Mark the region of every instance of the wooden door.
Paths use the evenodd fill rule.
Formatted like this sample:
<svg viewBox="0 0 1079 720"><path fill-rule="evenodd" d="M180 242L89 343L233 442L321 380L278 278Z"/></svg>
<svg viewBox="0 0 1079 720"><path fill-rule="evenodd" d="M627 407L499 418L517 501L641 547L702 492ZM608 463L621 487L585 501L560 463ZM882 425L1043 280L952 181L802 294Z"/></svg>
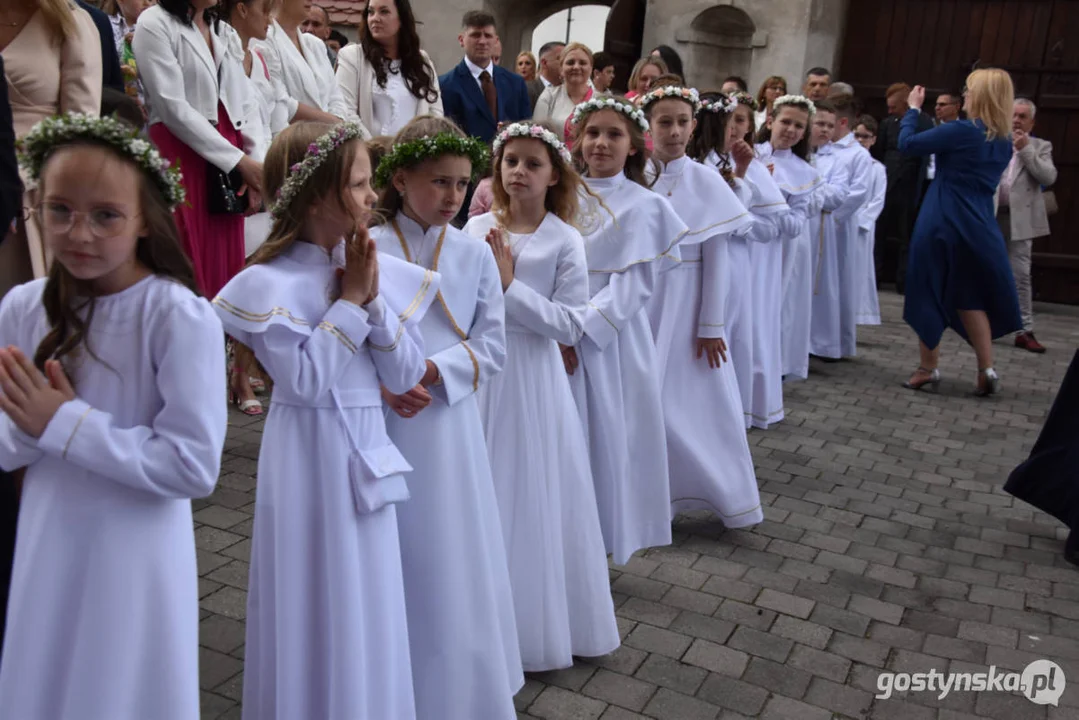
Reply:
<svg viewBox="0 0 1079 720"><path fill-rule="evenodd" d="M927 86L927 109L931 112L936 93L960 89L967 74L975 67L999 67L1011 73L1018 96L1030 97L1038 107L1034 135L1051 141L1059 177L1053 189L1061 211L1050 219L1051 235L1035 241L1033 279L1036 300L1079 304L1079 89L1079 4L1073 0L873 0L873 2L851 2L839 78L852 84L872 115L885 116L884 90L894 81Z"/></svg>
<svg viewBox="0 0 1079 720"><path fill-rule="evenodd" d="M619 92L627 91L630 74L635 64L641 57L647 5L647 0L615 0L608 17L605 34L604 50L615 57L616 78L612 88Z"/></svg>

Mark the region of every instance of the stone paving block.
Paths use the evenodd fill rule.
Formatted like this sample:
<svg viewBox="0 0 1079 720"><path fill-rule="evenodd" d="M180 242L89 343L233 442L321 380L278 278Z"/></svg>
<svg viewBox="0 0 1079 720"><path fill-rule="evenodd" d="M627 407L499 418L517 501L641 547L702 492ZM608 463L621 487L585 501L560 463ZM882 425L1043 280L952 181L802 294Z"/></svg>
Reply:
<svg viewBox="0 0 1079 720"><path fill-rule="evenodd" d="M649 720L644 716L612 705L611 704L600 718L600 720Z"/></svg>
<svg viewBox="0 0 1079 720"><path fill-rule="evenodd" d="M1026 609L1037 611L1068 619L1079 620L1079 603L1075 603L1057 598L1046 598L1034 596L1027 596Z"/></svg>
<svg viewBox="0 0 1079 720"><path fill-rule="evenodd" d="M552 686L545 689L528 709L530 714L545 720L594 720L599 718L606 708L606 703L557 687Z"/></svg>
<svg viewBox="0 0 1079 720"><path fill-rule="evenodd" d="M707 556L702 556L692 568L711 575L733 580L741 579L749 569L750 566L724 559Z"/></svg>
<svg viewBox="0 0 1079 720"><path fill-rule="evenodd" d="M1047 717L1047 710L1045 706L1036 706L1024 697L1002 693L980 693L977 698L975 706L976 714L982 717L993 718L997 720L1042 720Z"/></svg>
<svg viewBox="0 0 1079 720"><path fill-rule="evenodd" d="M619 610L619 615L636 621L663 628L668 627L678 615L679 610L637 598L630 598Z"/></svg>
<svg viewBox="0 0 1079 720"><path fill-rule="evenodd" d="M658 653L676 659L681 657L690 646L692 639L685 635L649 625L641 622L625 639L625 644L650 653Z"/></svg>
<svg viewBox="0 0 1079 720"><path fill-rule="evenodd" d="M743 580L748 583L771 589L789 593L797 586L798 579L784 574L761 568L751 568L746 574Z"/></svg>
<svg viewBox="0 0 1079 720"><path fill-rule="evenodd" d="M792 718L798 718L798 720L832 720L832 713L822 708L813 706L787 697L777 695L770 698L760 716L761 720L788 720Z"/></svg>
<svg viewBox="0 0 1079 720"><path fill-rule="evenodd" d="M811 678L811 674L789 663L782 664L755 657L751 661L741 680L764 688L773 693L796 699L802 698L808 688Z"/></svg>
<svg viewBox="0 0 1079 720"><path fill-rule="evenodd" d="M707 573L699 571L675 563L664 563L649 577L654 580L695 590L699 590L710 577Z"/></svg>
<svg viewBox="0 0 1079 720"><path fill-rule="evenodd" d="M726 708L751 717L758 717L769 697L769 691L758 686L739 680L716 674L710 674L707 678L697 694L700 699L720 707Z"/></svg>
<svg viewBox="0 0 1079 720"><path fill-rule="evenodd" d="M827 645L833 633L832 629L818 624L801 620L785 615L779 615L770 630L771 633L814 648L823 650Z"/></svg>
<svg viewBox="0 0 1079 720"><path fill-rule="evenodd" d="M743 652L721 645L698 639L694 641L692 645L682 658L682 662L716 673L736 678L741 677L750 661L750 656Z"/></svg>
<svg viewBox="0 0 1079 720"><path fill-rule="evenodd" d="M832 652L826 652L802 645L795 645L787 664L791 666L805 671L811 674L825 678L841 684L845 682L852 664L850 660Z"/></svg>
<svg viewBox="0 0 1079 720"><path fill-rule="evenodd" d="M669 584L626 573L621 575L611 583L612 591L624 594L629 596L651 601L659 601L668 591L671 587Z"/></svg>
<svg viewBox="0 0 1079 720"><path fill-rule="evenodd" d="M242 662L226 654L204 647L199 647L199 664L200 688L214 688L244 670Z"/></svg>
<svg viewBox="0 0 1079 720"><path fill-rule="evenodd" d="M839 554L845 553L850 546L851 541L833 537L821 532L811 531L806 533L801 540L802 545Z"/></svg>
<svg viewBox="0 0 1079 720"><path fill-rule="evenodd" d="M885 623L875 621L870 624L868 639L885 646L917 651L921 649L925 641L925 633L905 627L895 626Z"/></svg>
<svg viewBox="0 0 1079 720"><path fill-rule="evenodd" d="M699 699L679 694L663 687L656 694L649 703L645 710L646 714L659 720L713 720L718 715L719 707L707 703Z"/></svg>
<svg viewBox="0 0 1079 720"><path fill-rule="evenodd" d="M809 618L812 622L855 636L863 637L868 629L870 618L855 612L838 608L825 604L818 604L814 609Z"/></svg>
<svg viewBox="0 0 1079 720"><path fill-rule="evenodd" d="M238 589L226 586L200 600L200 607L213 613L237 620L244 620L246 616L246 593Z"/></svg>
<svg viewBox="0 0 1079 720"><path fill-rule="evenodd" d="M873 694L857 689L816 677L812 681L804 701L814 706L824 708L849 717L860 718L866 716L871 709L874 699Z"/></svg>
<svg viewBox="0 0 1079 720"><path fill-rule="evenodd" d="M776 662L784 662L792 650L794 643L784 638L765 633L744 626L738 628L728 642L728 646L748 653L752 655L772 660Z"/></svg>
<svg viewBox="0 0 1079 720"><path fill-rule="evenodd" d="M674 586L661 599L661 604L706 615L712 615L718 608L722 601L719 597L711 594Z"/></svg>
<svg viewBox="0 0 1079 720"><path fill-rule="evenodd" d="M245 627L243 623L221 615L212 614L199 623L199 641L201 646L226 654L231 653L245 643Z"/></svg>
<svg viewBox="0 0 1079 720"><path fill-rule="evenodd" d="M623 675L599 669L582 689L583 694L630 710L641 711L658 689L655 685Z"/></svg>
<svg viewBox="0 0 1079 720"><path fill-rule="evenodd" d="M795 588L794 594L814 601L818 603L823 603L838 608L845 608L850 598L851 593L839 587L833 585L802 579Z"/></svg>
<svg viewBox="0 0 1079 720"><path fill-rule="evenodd" d="M933 709L919 706L912 703L891 699L885 700L875 699L869 716L870 720L935 720L937 713Z"/></svg>
<svg viewBox="0 0 1079 720"><path fill-rule="evenodd" d="M973 603L978 603L1015 610L1024 610L1024 598L1023 593L996 588L989 588L982 586L972 586L968 599Z"/></svg>
<svg viewBox="0 0 1079 720"><path fill-rule="evenodd" d="M813 601L767 588L765 588L758 597L755 604L761 607L787 615L793 616L804 620L810 616L815 605Z"/></svg>
<svg viewBox="0 0 1079 720"><path fill-rule="evenodd" d="M519 713L525 711L546 687L544 684L533 678L526 676L525 684L519 692L515 695L514 700L515 707Z"/></svg>
<svg viewBox="0 0 1079 720"><path fill-rule="evenodd" d="M762 590L761 586L747 582L722 577L712 576L701 588L702 592L745 603L752 603Z"/></svg>
<svg viewBox="0 0 1079 720"><path fill-rule="evenodd" d="M895 568L890 566L872 563L866 571L866 577L892 585L907 588L914 588L917 583L917 576L912 572Z"/></svg>
<svg viewBox="0 0 1079 720"><path fill-rule="evenodd" d="M930 634L926 638L922 651L928 655L943 657L974 663L983 663L986 655L986 644L979 641L953 638Z"/></svg>
<svg viewBox="0 0 1079 720"><path fill-rule="evenodd" d="M220 718L226 712L236 706L236 703L231 699L209 692L204 691L200 693L200 713L202 718Z"/></svg>
<svg viewBox="0 0 1079 720"><path fill-rule="evenodd" d="M833 571L831 569L798 560L787 558L779 568L779 573L801 580L809 580L820 583L827 583L831 577Z"/></svg>
<svg viewBox="0 0 1079 720"><path fill-rule="evenodd" d="M719 618L740 625L767 631L775 619L777 614L772 611L759 608L732 600L725 600L715 615Z"/></svg>
<svg viewBox="0 0 1079 720"><path fill-rule="evenodd" d="M657 654L650 656L635 674L636 678L643 681L670 689L683 694L692 695L696 693L709 674L706 670Z"/></svg>
<svg viewBox="0 0 1079 720"><path fill-rule="evenodd" d="M992 612L992 606L945 598L939 598L934 601L933 607L936 612L944 616L961 620L972 620L978 622L988 622Z"/></svg>
<svg viewBox="0 0 1079 720"><path fill-rule="evenodd" d="M722 644L726 642L735 629L735 623L715 617L710 617L691 612L683 611L669 627L670 630L691 636Z"/></svg>
<svg viewBox="0 0 1079 720"><path fill-rule="evenodd" d="M891 653L890 647L871 640L842 633L834 633L828 648L829 652L869 666L883 667L887 661Z"/></svg>
<svg viewBox="0 0 1079 720"><path fill-rule="evenodd" d="M964 640L969 640L1012 649L1017 647L1020 633L1015 629L991 624L968 621L960 621L957 637Z"/></svg>
<svg viewBox="0 0 1079 720"><path fill-rule="evenodd" d="M893 567L897 561L899 554L895 551L855 542L847 552L850 556L870 562L870 568L875 564L884 566Z"/></svg>
<svg viewBox="0 0 1079 720"><path fill-rule="evenodd" d="M233 559L241 560L247 563L250 559L251 549L251 539L245 538L239 542L231 545L221 551L222 555L226 556Z"/></svg>
<svg viewBox="0 0 1079 720"><path fill-rule="evenodd" d="M830 585L849 592L875 598L879 598L886 586L882 581L842 570L834 570L829 581Z"/></svg>

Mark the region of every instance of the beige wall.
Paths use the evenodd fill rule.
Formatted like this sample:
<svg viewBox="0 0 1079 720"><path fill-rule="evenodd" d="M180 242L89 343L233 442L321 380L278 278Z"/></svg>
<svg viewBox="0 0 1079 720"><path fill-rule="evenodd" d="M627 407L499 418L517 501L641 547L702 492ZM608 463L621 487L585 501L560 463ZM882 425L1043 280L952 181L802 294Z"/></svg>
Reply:
<svg viewBox="0 0 1079 720"><path fill-rule="evenodd" d="M716 89L726 75L737 74L745 76L754 92L767 75L778 74L787 78L792 92L800 88L805 70L818 64L835 69L839 60L848 0L654 0L649 0L643 52L661 44L672 45L684 59L687 78L701 89ZM469 9L483 7L493 12L499 20L503 42L503 65L508 66L535 26L553 11L575 4L567 0L540 2L529 0L414 0L423 45L434 61L440 73L444 73L460 62L462 52L457 39L461 17ZM736 25L733 32L725 31L723 24L713 23L705 30L693 28L693 21L705 11L719 7L728 17L747 16L753 29L749 34Z"/></svg>

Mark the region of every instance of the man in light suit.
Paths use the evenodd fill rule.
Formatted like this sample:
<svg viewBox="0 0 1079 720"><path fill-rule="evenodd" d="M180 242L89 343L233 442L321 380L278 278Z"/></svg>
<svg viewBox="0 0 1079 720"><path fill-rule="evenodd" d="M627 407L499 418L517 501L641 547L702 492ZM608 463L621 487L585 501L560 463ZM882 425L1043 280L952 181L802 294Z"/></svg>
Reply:
<svg viewBox="0 0 1079 720"><path fill-rule="evenodd" d="M548 86L559 86L562 82L560 62L561 54L566 45L561 42L556 41L546 43L540 48L538 61L539 66L536 78L527 84L531 106L533 113L540 96Z"/></svg>
<svg viewBox="0 0 1079 720"><path fill-rule="evenodd" d="M1036 108L1030 99L1016 98L1013 111L1013 158L1003 174L997 190L997 219L1007 243L1022 313L1023 331L1016 336L1015 345L1033 353L1043 353L1047 350L1034 338L1033 327L1032 294L1030 273L1033 240L1049 234L1048 216L1042 190L1055 182L1058 174L1052 159L1052 147L1051 142L1029 135L1033 128Z"/></svg>

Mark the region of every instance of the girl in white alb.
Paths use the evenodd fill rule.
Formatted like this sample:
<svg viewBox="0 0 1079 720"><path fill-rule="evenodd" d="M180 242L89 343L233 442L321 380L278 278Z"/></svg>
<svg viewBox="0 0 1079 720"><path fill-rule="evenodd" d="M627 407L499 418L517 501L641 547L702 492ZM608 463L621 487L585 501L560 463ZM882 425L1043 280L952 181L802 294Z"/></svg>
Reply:
<svg viewBox="0 0 1079 720"><path fill-rule="evenodd" d="M731 284L726 310L731 350L743 405L745 426L764 429L784 419L781 360L782 256L783 242L794 238L801 229L801 220L790 209L767 167L758 159L751 145L753 99L744 92L728 97L718 94L707 94L689 153L726 176L753 217L753 225L744 239L733 237L728 242ZM740 176L741 165L732 159L737 156L748 163Z"/></svg>
<svg viewBox="0 0 1079 720"><path fill-rule="evenodd" d="M666 199L648 190L645 175L645 135L649 126L642 112L630 103L616 98L598 98L579 105L572 119L575 129L573 154L587 169L586 184L594 195L584 198L580 219L588 262L590 299L583 320L584 335L576 347L565 350L567 366L573 369L573 390L589 439L593 477L605 543L616 564L624 565L638 549L671 544L670 489L661 392L662 372L646 310L662 268L678 263L677 245L688 230Z"/></svg>
<svg viewBox="0 0 1079 720"><path fill-rule="evenodd" d="M25 469L0 680L0 718L198 720L200 709L198 660L199 606L191 499L210 496L217 481L226 431L224 334L208 302L197 296L192 268L182 251L171 210L185 201L177 170L166 170L158 152L131 128L114 119L71 114L44 120L22 140L21 164L37 187L42 234L55 259L48 277L11 289L0 306L0 469Z"/></svg>
<svg viewBox="0 0 1079 720"><path fill-rule="evenodd" d="M373 193L369 158L357 126L299 122L278 135L267 156L267 189L275 199L271 234L246 268L224 287L213 303L228 333L252 350L273 381L272 411L265 424L259 462L247 614L243 715L251 720L291 720L295 718L415 718L396 506L410 497L404 476L411 468L386 433L379 385L401 392L414 385L426 369L417 325L436 295L438 276L377 253L366 230Z"/></svg>
<svg viewBox="0 0 1079 720"><path fill-rule="evenodd" d="M801 96L783 96L773 103L774 117L758 136L761 141L756 148L759 159L768 167L800 225L799 234L783 242L782 275L783 304L781 316L782 370L784 379L804 379L808 377L812 291L812 251L810 245L809 220L819 214L821 199L816 191L822 183L820 175L807 161L809 124L815 110L813 102Z"/></svg>
<svg viewBox="0 0 1079 720"><path fill-rule="evenodd" d="M474 171L487 162L487 149L441 117L425 116L412 120L395 139L394 149L381 160L378 177L384 191L379 206L387 222L371 230L382 252L441 273L443 280L437 304L420 325L427 352L427 372L410 391L384 388L388 433L414 468L411 499L399 512L411 651L418 718L446 720L515 720L513 697L524 683L508 566L477 392L502 370L506 356L504 299L497 265L488 245L449 226L462 204Z"/></svg>
<svg viewBox="0 0 1079 720"><path fill-rule="evenodd" d="M472 219L464 231L489 243L498 264L506 304L507 358L505 368L480 390L479 399L501 518L513 592L522 662L525 671L538 672L570 667L574 657L598 657L614 651L620 644L586 441L558 347L578 344L588 297L587 263L581 234L568 223L576 221L582 184L563 142L543 127L526 122L508 126L495 140L494 179L495 211Z"/></svg>
<svg viewBox="0 0 1079 720"><path fill-rule="evenodd" d="M661 276L648 307L659 362L671 491L671 518L679 511L703 509L714 511L726 527L748 527L763 520L753 463L742 420L743 410L726 340L725 309L729 286L727 253L729 238L749 232L753 219L722 176L685 155L701 108L697 90L667 85L645 94L640 103L650 120L656 159L663 167L652 189L667 197L690 231L679 247L681 261L676 269Z"/></svg>

